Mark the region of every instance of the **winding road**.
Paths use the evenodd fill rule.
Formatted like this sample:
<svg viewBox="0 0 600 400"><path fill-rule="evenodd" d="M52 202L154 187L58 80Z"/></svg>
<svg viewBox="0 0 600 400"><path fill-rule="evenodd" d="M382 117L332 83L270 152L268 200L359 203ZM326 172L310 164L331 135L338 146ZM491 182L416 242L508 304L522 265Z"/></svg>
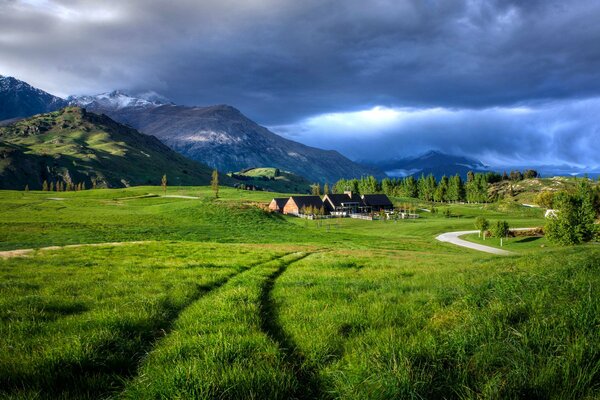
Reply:
<svg viewBox="0 0 600 400"><path fill-rule="evenodd" d="M450 232L444 233L436 237L438 241L451 243L459 246L488 253L499 255L515 255L516 253L496 248L475 243L460 239L460 236L477 233L479 232L476 230L470 230L468 231L462 231Z"/></svg>
<svg viewBox="0 0 600 400"><path fill-rule="evenodd" d="M500 255L513 255L517 254L517 253L496 248L475 243L460 239L460 236L478 233L478 230L470 230L468 231L463 231L449 232L438 235L436 238L438 241L451 243L459 246L493 254ZM517 228L509 229L512 231L524 231L528 230L537 229L534 227L530 227L526 228Z"/></svg>

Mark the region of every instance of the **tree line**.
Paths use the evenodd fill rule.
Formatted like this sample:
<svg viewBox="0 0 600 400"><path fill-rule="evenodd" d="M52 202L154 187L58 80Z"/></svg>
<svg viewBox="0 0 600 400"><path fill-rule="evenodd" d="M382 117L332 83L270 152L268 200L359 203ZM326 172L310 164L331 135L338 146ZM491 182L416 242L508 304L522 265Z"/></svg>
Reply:
<svg viewBox="0 0 600 400"><path fill-rule="evenodd" d="M463 202L478 203L489 202L488 188L490 184L502 180L502 176L494 172L482 173L469 172L465 182L459 174L450 177L444 176L438 180L431 174L426 176L422 174L417 180L413 175L403 178L385 178L379 182L374 176L367 176L360 179L339 179L333 187L333 193L342 193L347 190L360 194L384 193L388 196L418 198L424 201L441 202Z"/></svg>
<svg viewBox="0 0 600 400"><path fill-rule="evenodd" d="M81 182L77 183L72 182L56 181L58 182L44 180L42 184L42 191L53 191L57 192L76 191L86 190L86 186L85 182ZM25 185L25 191L29 191L29 185Z"/></svg>

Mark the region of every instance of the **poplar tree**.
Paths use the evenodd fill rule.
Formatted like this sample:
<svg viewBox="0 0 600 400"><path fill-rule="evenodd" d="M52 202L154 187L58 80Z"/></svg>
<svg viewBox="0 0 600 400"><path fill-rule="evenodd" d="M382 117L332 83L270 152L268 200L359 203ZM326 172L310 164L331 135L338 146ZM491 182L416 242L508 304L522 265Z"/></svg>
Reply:
<svg viewBox="0 0 600 400"><path fill-rule="evenodd" d="M164 174L161 181L161 186L163 190L164 194L165 195L166 195L167 185L167 178L166 174Z"/></svg>
<svg viewBox="0 0 600 400"><path fill-rule="evenodd" d="M219 186L219 181L218 172L215 168L212 173L211 186L212 191L214 192L215 198L218 198Z"/></svg>
<svg viewBox="0 0 600 400"><path fill-rule="evenodd" d="M44 180L42 186L42 191L48 191L49 188L48 183L46 180Z"/></svg>

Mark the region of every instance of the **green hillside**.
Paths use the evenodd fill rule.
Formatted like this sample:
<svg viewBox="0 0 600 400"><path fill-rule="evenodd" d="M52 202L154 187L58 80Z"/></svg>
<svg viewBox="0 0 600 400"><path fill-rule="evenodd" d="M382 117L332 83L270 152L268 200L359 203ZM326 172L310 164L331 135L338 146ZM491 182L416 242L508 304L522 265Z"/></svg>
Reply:
<svg viewBox="0 0 600 400"><path fill-rule="evenodd" d="M303 177L288 171L282 171L277 168L263 167L259 168L250 168L229 175L240 181L244 185L250 185L259 189L283 193L309 193L311 183Z"/></svg>
<svg viewBox="0 0 600 400"><path fill-rule="evenodd" d="M569 191L575 190L577 186L577 181L585 178L565 177L553 177L551 178L534 178L517 181L507 180L491 184L489 190L490 198L495 198L509 200L513 201L518 204L535 204L535 197L542 191L556 192L564 190Z"/></svg>
<svg viewBox="0 0 600 400"><path fill-rule="evenodd" d="M88 188L95 182L98 187L120 187L145 184L159 184L163 174L167 174L169 185L200 185L210 182L211 170L205 165L189 160L170 149L154 137L142 134L133 129L115 122L106 116L89 113L79 107L68 107L58 111L35 116L15 123L6 127L0 127L0 189L22 189L26 184L32 189L40 189L44 180L50 182L85 183ZM231 182L227 177L223 177L222 183Z"/></svg>

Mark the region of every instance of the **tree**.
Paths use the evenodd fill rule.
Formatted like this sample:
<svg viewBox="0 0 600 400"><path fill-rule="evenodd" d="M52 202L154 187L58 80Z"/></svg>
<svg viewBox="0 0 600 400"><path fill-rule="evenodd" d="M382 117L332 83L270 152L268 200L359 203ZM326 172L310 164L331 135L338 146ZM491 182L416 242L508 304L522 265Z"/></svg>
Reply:
<svg viewBox="0 0 600 400"><path fill-rule="evenodd" d="M483 237L485 241L485 233L489 227L489 222L486 218L482 216L478 216L475 220L475 227L478 229L479 233L479 238L483 232Z"/></svg>
<svg viewBox="0 0 600 400"><path fill-rule="evenodd" d="M215 168L212 173L211 184L211 188L214 193L216 199L217 197L218 199L219 185L219 179L218 172Z"/></svg>
<svg viewBox="0 0 600 400"><path fill-rule="evenodd" d="M370 194L377 193L379 190L379 185L375 177L371 176L364 177L364 176L360 179L358 187L360 194Z"/></svg>
<svg viewBox="0 0 600 400"><path fill-rule="evenodd" d="M514 181L519 181L523 180L523 175L520 171L516 170L514 170L510 172L510 179Z"/></svg>
<svg viewBox="0 0 600 400"><path fill-rule="evenodd" d="M326 195L330 194L330 190L329 185L328 183L325 183L323 189L323 194Z"/></svg>
<svg viewBox="0 0 600 400"><path fill-rule="evenodd" d="M165 195L166 195L167 187L167 176L168 175L164 174L161 180L161 186L163 190L164 194Z"/></svg>
<svg viewBox="0 0 600 400"><path fill-rule="evenodd" d="M50 182L49 191L53 191L55 190L54 187L54 182Z"/></svg>
<svg viewBox="0 0 600 400"><path fill-rule="evenodd" d="M48 191L49 188L48 183L46 180L44 180L42 186L42 191Z"/></svg>
<svg viewBox="0 0 600 400"><path fill-rule="evenodd" d="M508 222L504 221L496 221L496 222L492 227L492 232L494 236L500 238L500 242L501 248L503 245L503 238L508 236L509 230L509 226Z"/></svg>
<svg viewBox="0 0 600 400"><path fill-rule="evenodd" d="M312 195L315 195L320 196L321 192L320 185L319 183L315 183L311 185L311 191Z"/></svg>
<svg viewBox="0 0 600 400"><path fill-rule="evenodd" d="M413 176L410 176L403 178L399 185L399 194L406 197L417 198L418 196L418 187L417 180Z"/></svg>
<svg viewBox="0 0 600 400"><path fill-rule="evenodd" d="M444 175L440 180L434 193L434 200L437 202L443 202L447 201L447 194L449 186L449 182L448 178Z"/></svg>
<svg viewBox="0 0 600 400"><path fill-rule="evenodd" d="M592 240L597 231L594 222L596 215L596 211L594 208L594 193L588 182L581 180L576 193L558 192L554 198L554 204L558 211L556 217L549 218L545 228L546 235L549 240L556 243L564 245L571 245L578 244Z"/></svg>
<svg viewBox="0 0 600 400"><path fill-rule="evenodd" d="M535 197L534 202L541 207L548 209L552 209L554 205L554 194L550 191L542 191Z"/></svg>
<svg viewBox="0 0 600 400"><path fill-rule="evenodd" d="M26 191L24 192L29 192L29 186L30 185L26 184L24 190Z"/></svg>
<svg viewBox="0 0 600 400"><path fill-rule="evenodd" d="M524 171L523 175L525 179L537 178L538 177L538 173L536 170L530 169L528 169Z"/></svg>
<svg viewBox="0 0 600 400"><path fill-rule="evenodd" d="M462 201L464 198L464 186L461 178L459 174L457 174L450 178L448 185L447 196L447 200L454 202Z"/></svg>

